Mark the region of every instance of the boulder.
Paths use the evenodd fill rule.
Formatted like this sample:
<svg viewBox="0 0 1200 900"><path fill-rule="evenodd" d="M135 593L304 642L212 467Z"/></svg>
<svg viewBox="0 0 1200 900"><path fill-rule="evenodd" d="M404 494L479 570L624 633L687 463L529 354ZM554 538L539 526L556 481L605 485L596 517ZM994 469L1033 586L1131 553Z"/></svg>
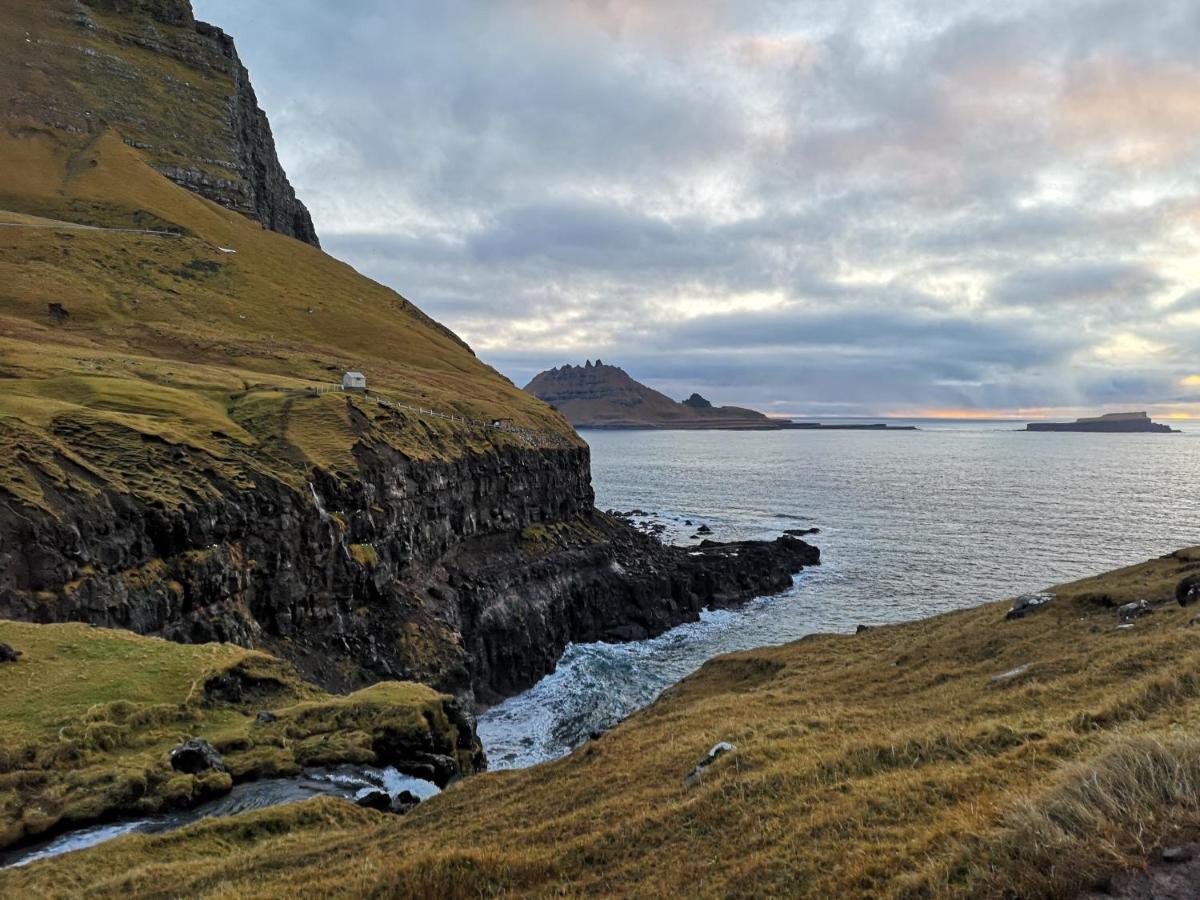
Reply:
<svg viewBox="0 0 1200 900"><path fill-rule="evenodd" d="M871 630L871 626L863 624L858 624L855 633L860 634L867 632Z"/></svg>
<svg viewBox="0 0 1200 900"><path fill-rule="evenodd" d="M802 528L786 529L783 534L799 537L820 533L820 528L816 527L812 527L810 528Z"/></svg>
<svg viewBox="0 0 1200 900"><path fill-rule="evenodd" d="M227 769L222 758L207 740L192 738L170 750L170 760L172 768L177 771L189 774L197 774L209 771L227 772Z"/></svg>
<svg viewBox="0 0 1200 900"><path fill-rule="evenodd" d="M1005 620L1013 620L1022 618L1043 608L1053 599L1053 595L1049 593L1025 594L1015 599L1012 606L1005 616Z"/></svg>
<svg viewBox="0 0 1200 900"><path fill-rule="evenodd" d="M701 781L704 771L723 755L736 751L736 747L729 742L721 741L714 745L706 755L693 768L684 778L684 785L691 786Z"/></svg>
<svg viewBox="0 0 1200 900"><path fill-rule="evenodd" d="M705 524L701 524L697 529L696 534L701 535L710 535L713 533L711 528Z"/></svg>
<svg viewBox="0 0 1200 900"><path fill-rule="evenodd" d="M1143 599L1127 603L1118 608L1117 613L1120 621L1126 623L1130 622L1134 619L1154 612L1151 606L1146 600Z"/></svg>
<svg viewBox="0 0 1200 900"><path fill-rule="evenodd" d="M1180 606L1186 607L1200 599L1200 575L1191 575L1184 578L1177 584L1175 592L1175 597Z"/></svg>
<svg viewBox="0 0 1200 900"><path fill-rule="evenodd" d="M1191 861L1195 857L1195 853L1191 847L1183 846L1175 847L1164 848L1161 853L1162 861L1168 863L1179 863Z"/></svg>
<svg viewBox="0 0 1200 900"><path fill-rule="evenodd" d="M392 799L385 791L377 789L370 789L355 798L355 804L361 807L386 812L391 810L392 806Z"/></svg>
<svg viewBox="0 0 1200 900"><path fill-rule="evenodd" d="M266 710L262 710L257 713L256 718L256 723L261 725L264 724L268 724L276 721L277 717L274 713Z"/></svg>
<svg viewBox="0 0 1200 900"><path fill-rule="evenodd" d="M16 662L22 654L22 653L6 643L0 641L0 663L11 662Z"/></svg>
<svg viewBox="0 0 1200 900"><path fill-rule="evenodd" d="M390 811L396 814L402 815L407 813L417 806L421 802L421 798L413 792L406 790L402 790L391 800Z"/></svg>

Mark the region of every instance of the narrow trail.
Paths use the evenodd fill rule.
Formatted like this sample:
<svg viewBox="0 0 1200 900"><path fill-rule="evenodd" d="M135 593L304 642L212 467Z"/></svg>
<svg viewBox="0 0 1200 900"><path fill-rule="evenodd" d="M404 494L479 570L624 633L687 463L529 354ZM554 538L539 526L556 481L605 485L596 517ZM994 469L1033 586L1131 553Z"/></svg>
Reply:
<svg viewBox="0 0 1200 900"><path fill-rule="evenodd" d="M49 219L36 222L0 222L0 227L4 227L49 230L74 230L153 235L177 238L185 237L182 233L164 230L127 228L95 226ZM22 216L26 214L0 209L0 215Z"/></svg>

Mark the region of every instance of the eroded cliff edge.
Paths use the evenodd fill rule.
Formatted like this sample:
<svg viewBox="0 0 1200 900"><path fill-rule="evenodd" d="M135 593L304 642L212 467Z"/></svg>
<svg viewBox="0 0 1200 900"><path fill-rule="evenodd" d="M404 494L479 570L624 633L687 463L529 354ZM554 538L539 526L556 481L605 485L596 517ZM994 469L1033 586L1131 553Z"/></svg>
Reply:
<svg viewBox="0 0 1200 900"><path fill-rule="evenodd" d="M550 671L568 642L643 638L697 617L704 607L726 606L787 588L795 571L818 561L817 549L787 536L772 543L712 544L688 551L664 546L594 509L586 447L525 449L504 446L451 461L414 461L386 444L359 444L356 478L315 470L304 488L266 479L250 491L214 480L211 500L165 508L110 489L59 506L57 515L0 497L0 616L35 621L84 621L187 642L223 641L270 650L294 661L306 676L330 689L354 688L386 677L418 681L486 702L525 688ZM178 450L166 444L146 448L150 467L180 465Z"/></svg>

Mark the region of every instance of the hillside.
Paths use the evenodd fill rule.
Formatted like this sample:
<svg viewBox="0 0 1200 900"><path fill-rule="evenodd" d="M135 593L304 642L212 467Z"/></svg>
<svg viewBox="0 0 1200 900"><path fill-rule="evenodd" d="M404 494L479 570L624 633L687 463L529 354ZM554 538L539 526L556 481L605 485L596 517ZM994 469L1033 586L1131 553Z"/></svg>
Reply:
<svg viewBox="0 0 1200 900"><path fill-rule="evenodd" d="M164 837L135 838L0 876L9 893L99 897L154 895L162 883L187 896L546 896L1071 897L1145 861L1155 847L1183 843L1200 835L1200 744L1200 652L1196 649L1194 612L1175 603L1176 585L1200 573L1200 547L1050 590L1052 599L1021 619L1007 619L1008 601L852 635L816 635L794 643L715 658L645 709L561 761L521 771L486 774L460 782L404 818L362 814L339 802L319 801L201 825ZM684 776L719 740L735 745L691 785ZM1123 624L1117 606L1133 600L1149 600L1153 611Z"/></svg>
<svg viewBox="0 0 1200 900"><path fill-rule="evenodd" d="M471 702L520 690L551 670L569 641L654 634L715 607L783 588L817 551L798 542L768 544L759 558L716 550L701 559L659 544L595 511L587 448L563 417L482 363L460 339L401 296L322 252L278 162L267 123L228 35L194 19L188 0L0 0L0 93L5 113L0 125L0 617L41 622L82 621L190 643L221 641L278 653L326 689L348 690L388 678L422 681ZM366 395L336 390L347 369L367 375Z"/></svg>
<svg viewBox="0 0 1200 900"><path fill-rule="evenodd" d="M566 365L539 373L523 389L556 408L577 428L641 428L763 430L779 428L778 424L757 411L735 407L715 407L697 393L679 403L636 381L621 368L589 360L582 366Z"/></svg>

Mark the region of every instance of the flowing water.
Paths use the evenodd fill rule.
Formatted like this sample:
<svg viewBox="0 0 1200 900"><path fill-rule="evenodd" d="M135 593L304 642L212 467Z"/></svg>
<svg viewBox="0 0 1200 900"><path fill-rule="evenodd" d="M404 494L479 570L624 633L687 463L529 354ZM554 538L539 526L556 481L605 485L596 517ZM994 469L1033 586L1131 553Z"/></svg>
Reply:
<svg viewBox="0 0 1200 900"><path fill-rule="evenodd" d="M696 539L684 520L710 525L715 539L772 538L786 528L820 527L820 533L806 539L821 547L824 563L801 574L790 591L734 610L715 611L652 640L623 645L571 645L554 674L482 715L479 730L493 768L522 767L560 756L643 705L716 654L789 641L814 632L848 632L857 626L907 620L1003 598L1163 554L1200 541L1200 423L1182 423L1183 435L1026 434L1009 422L912 422L919 432L705 432L586 431L600 508L641 509L668 524L667 539L685 543Z"/></svg>
<svg viewBox="0 0 1200 900"><path fill-rule="evenodd" d="M405 789L425 799L439 792L433 783L403 775L392 768L382 769L364 766L311 769L296 778L267 779L235 785L228 794L190 809L82 828L62 834L46 841L0 855L0 867L23 866L36 861L97 845L122 835L134 833L150 834L170 831L210 816L229 816L318 796L335 796L353 799L370 790L383 790L394 796Z"/></svg>

